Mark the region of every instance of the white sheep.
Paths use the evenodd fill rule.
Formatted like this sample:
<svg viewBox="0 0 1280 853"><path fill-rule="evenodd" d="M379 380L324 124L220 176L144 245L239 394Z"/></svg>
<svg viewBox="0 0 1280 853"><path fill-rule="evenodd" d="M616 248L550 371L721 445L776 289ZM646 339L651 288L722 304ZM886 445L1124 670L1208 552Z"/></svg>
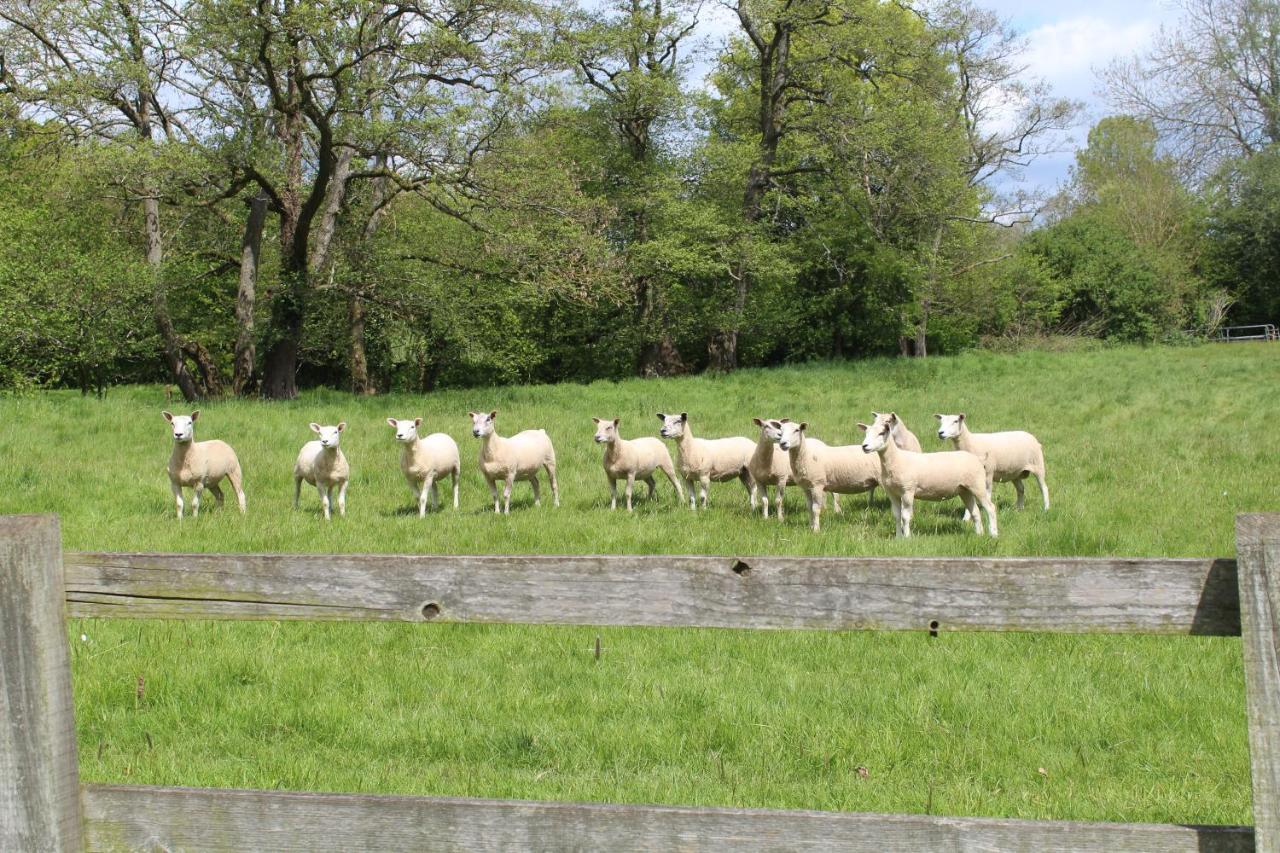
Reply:
<svg viewBox="0 0 1280 853"><path fill-rule="evenodd" d="M1046 469L1042 447L1034 435L1024 431L1011 431L991 433L973 433L968 430L964 413L955 415L938 414L939 426L938 435L941 440L951 439L958 449L972 453L982 460L986 473L987 496L993 499L993 482L1013 482L1017 495L1017 509L1022 510L1025 504L1023 480L1029 475L1035 475L1042 491L1043 508L1048 511L1050 503L1045 474Z"/></svg>
<svg viewBox="0 0 1280 853"><path fill-rule="evenodd" d="M762 500L762 511L765 518L769 518L769 486L773 485L777 519L784 520L784 497L786 485L793 480L789 454L778 450L777 444L770 436L768 428L769 419L753 418L753 423L760 428L760 435L747 466L752 479L753 492L758 489Z"/></svg>
<svg viewBox="0 0 1280 853"><path fill-rule="evenodd" d="M887 414L894 417L894 425L892 434L895 442L899 448L919 453L924 451L918 437L908 429L900 417L891 412ZM884 413L871 412L878 421L882 418L887 417Z"/></svg>
<svg viewBox="0 0 1280 853"><path fill-rule="evenodd" d="M862 447L867 454L878 453L881 469L881 482L889 496L898 536L909 538L915 499L938 501L958 496L964 501L979 536L984 532L978 505L986 512L990 536L998 537L996 510L986 491L986 475L981 459L965 450L925 454L899 449L891 437L895 416L890 414L876 420L874 426L858 425L867 432Z"/></svg>
<svg viewBox="0 0 1280 853"><path fill-rule="evenodd" d="M346 495L350 473L349 463L340 447L340 435L346 428L346 422L341 422L334 426L322 426L316 423L310 423L308 428L320 438L305 443L296 460L293 473L295 485L294 509L298 508L303 480L317 488L326 520L331 518L331 506L334 490L337 489L337 502L339 515L345 517Z"/></svg>
<svg viewBox="0 0 1280 853"><path fill-rule="evenodd" d="M638 478L648 484L648 498L653 499L655 488L654 470L661 470L676 490L679 502L683 503L683 491L675 473L671 457L666 445L656 438L649 436L628 440L623 439L619 432L620 418L609 419L591 418L596 425L594 440L606 445L603 457L603 465L610 488L612 510L617 508L617 480L624 479L627 510L632 512L632 499L634 483Z"/></svg>
<svg viewBox="0 0 1280 853"><path fill-rule="evenodd" d="M218 502L222 506L224 499L219 484L222 478L226 478L237 495L240 513L246 513L246 500L242 485L242 470L234 450L221 440L194 442L194 424L200 413L197 409L189 416L174 415L167 411L161 413L172 426L174 444L167 469L176 506L177 516L181 520L184 510L183 487L192 487L192 516L198 517L202 492L207 487Z"/></svg>
<svg viewBox="0 0 1280 853"><path fill-rule="evenodd" d="M733 437L718 439L701 439L694 437L688 421L688 414L672 415L658 413L657 417L663 422L660 432L662 437L675 440L677 450L677 468L688 489L691 509L696 509L695 482L700 486L702 508L707 508L707 492L711 482L722 482L737 478L743 483L751 503L751 510L755 510L755 491L748 465L757 444L747 437Z"/></svg>
<svg viewBox="0 0 1280 853"><path fill-rule="evenodd" d="M401 444L400 465L407 482L417 501L419 517L425 517L429 496L433 509L439 510L438 481L445 476L452 476L453 496L453 506L456 510L459 505L459 488L460 458L458 446L451 437L443 433L434 433L422 438L418 437L418 428L423 421L420 417L410 420L401 420L389 417L386 422L395 429L397 441Z"/></svg>
<svg viewBox="0 0 1280 853"><path fill-rule="evenodd" d="M489 413L471 412L473 436L481 439L479 458L481 468L494 500L494 511L499 512L499 501L496 483L500 480L505 481L502 512L509 513L510 499L513 483L518 480L528 480L533 488L535 506L540 506L540 488L537 476L539 469L545 469L550 482L555 508L560 506L556 469L556 458L553 444L544 429L526 430L509 437L498 436L495 427L497 414L495 410Z"/></svg>
<svg viewBox="0 0 1280 853"><path fill-rule="evenodd" d="M832 493L835 512L840 510L834 498L838 494L853 494L868 492L868 501L880 479L879 466L863 452L859 445L831 446L817 439L807 437L807 423L795 423L788 420L771 420L764 426L768 437L788 453L793 479L805 489L808 497L811 529L820 530L820 514L827 493Z"/></svg>

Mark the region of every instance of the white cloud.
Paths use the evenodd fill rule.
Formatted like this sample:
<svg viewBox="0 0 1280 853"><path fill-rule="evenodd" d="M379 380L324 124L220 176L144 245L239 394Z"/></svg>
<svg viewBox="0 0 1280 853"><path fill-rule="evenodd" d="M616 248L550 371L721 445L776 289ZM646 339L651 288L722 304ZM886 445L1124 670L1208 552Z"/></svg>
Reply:
<svg viewBox="0 0 1280 853"><path fill-rule="evenodd" d="M1159 24L1151 18L1120 22L1095 16L1082 16L1042 25L1027 33L1028 49L1025 58L1029 74L1047 79L1058 94L1077 99L1094 100L1097 83L1095 71L1103 69L1115 59L1131 56L1148 46Z"/></svg>

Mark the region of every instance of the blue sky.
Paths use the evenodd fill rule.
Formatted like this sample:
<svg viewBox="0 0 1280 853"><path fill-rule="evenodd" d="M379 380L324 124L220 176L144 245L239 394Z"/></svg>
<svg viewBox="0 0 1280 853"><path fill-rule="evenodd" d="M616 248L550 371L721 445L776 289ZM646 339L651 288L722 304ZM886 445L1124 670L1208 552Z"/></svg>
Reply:
<svg viewBox="0 0 1280 853"><path fill-rule="evenodd" d="M1036 0L974 0L1005 18L1027 39L1028 49L1024 58L1028 76L1046 79L1057 95L1084 102L1087 107L1078 125L1070 132L1061 152L1038 160L1013 187L1052 191L1067 178L1075 147L1084 144L1089 127L1109 111L1095 72L1110 64L1112 60L1143 52L1162 25L1172 25L1179 13L1170 0L1075 0L1071 2L1051 2ZM736 29L736 19L719 4L708 4L703 10L704 32L709 39L717 39ZM705 71L705 65L693 72Z"/></svg>

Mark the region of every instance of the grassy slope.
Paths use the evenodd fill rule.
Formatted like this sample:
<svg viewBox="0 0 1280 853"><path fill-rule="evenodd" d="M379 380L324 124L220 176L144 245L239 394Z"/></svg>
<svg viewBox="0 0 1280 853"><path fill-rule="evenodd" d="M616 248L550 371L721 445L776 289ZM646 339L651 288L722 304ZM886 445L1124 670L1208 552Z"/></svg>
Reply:
<svg viewBox="0 0 1280 853"><path fill-rule="evenodd" d="M221 511L177 525L163 472L169 446L158 388L119 389L103 403L64 393L0 402L0 512L59 511L67 547L102 550L898 554L1231 555L1234 512L1280 510L1274 475L1280 440L1273 428L1280 348L1242 346L997 355L741 372L730 377L463 391L362 400L320 391L291 404L220 403L206 407L196 435L231 440L246 467L250 515ZM1249 823L1248 762L1238 641L1228 639L852 634L606 629L602 662L592 660L592 629L468 626L80 622L72 628L82 772L88 780L642 802L696 803L1146 821ZM803 417L827 441L850 441L871 408L895 408L933 449L931 412L966 410L976 429L1027 428L1045 444L1054 511L1013 513L1011 486L998 487L1002 539L978 539L960 526L958 504L918 506L914 540L895 542L886 503L869 510L858 496L816 536L807 532L797 490L785 524L750 519L738 484L713 486L711 512L696 515L677 507L668 487L631 517L610 513L589 416L622 416L624 435L653 434L658 410L688 410L699 435L748 434L752 415ZM525 485L508 519L490 515L465 411L498 407L504 432L544 425L557 444L564 506L535 510ZM412 515L386 416L415 416L454 435L464 452L462 510L422 520ZM299 514L289 511L291 466L309 420L350 422L343 444L355 468L348 519L323 526L313 492ZM73 463L99 454L92 469Z"/></svg>

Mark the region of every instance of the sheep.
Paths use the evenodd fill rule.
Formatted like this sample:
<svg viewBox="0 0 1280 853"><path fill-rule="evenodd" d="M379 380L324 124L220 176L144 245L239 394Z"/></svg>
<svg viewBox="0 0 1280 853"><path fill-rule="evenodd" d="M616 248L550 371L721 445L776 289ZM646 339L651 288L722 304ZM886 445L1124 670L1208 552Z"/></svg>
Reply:
<svg viewBox="0 0 1280 853"><path fill-rule="evenodd" d="M341 422L334 426L322 426L316 423L309 423L309 429L320 437L304 444L296 460L293 473L295 485L294 510L299 507L300 494L303 481L316 487L319 493L326 521L332 519L330 510L334 488L338 491L337 500L339 516L345 517L346 495L350 473L349 464L339 445L340 435L346 428L346 422Z"/></svg>
<svg viewBox="0 0 1280 853"><path fill-rule="evenodd" d="M826 493L832 493L835 512L840 510L835 498L836 494L855 494L863 492L873 493L880 477L879 467L863 453L858 445L830 446L820 440L806 437L807 423L795 423L788 420L774 420L767 422L765 430L771 440L788 453L793 479L804 488L808 496L811 529L816 531L820 530L820 516Z"/></svg>
<svg viewBox="0 0 1280 853"><path fill-rule="evenodd" d="M1011 431L992 433L972 433L967 427L965 414L935 416L939 421L938 437L942 440L951 439L957 449L972 453L982 460L986 473L987 496L993 499L993 482L1013 482L1017 495L1016 509L1023 510L1025 503L1023 479L1034 473L1040 486L1044 510L1051 508L1045 473L1046 469L1042 447L1033 434L1023 431Z"/></svg>
<svg viewBox="0 0 1280 853"><path fill-rule="evenodd" d="M648 495L651 500L655 492L654 470L661 470L676 490L679 502L683 503L683 490L675 474L670 454L667 448L659 439L649 436L628 440L622 439L619 433L620 418L609 419L591 418L596 425L595 441L606 445L603 457L603 466L610 485L611 501L611 510L617 510L617 479L626 479L625 493L628 512L632 511L632 496L635 479L640 479L648 484Z"/></svg>
<svg viewBox="0 0 1280 853"><path fill-rule="evenodd" d="M690 508L696 510L695 482L700 484L701 504L704 509L708 506L707 492L711 481L722 482L738 478L746 490L754 513L756 503L752 477L747 467L757 444L746 437L733 437L718 439L695 439L689 425L687 411L677 415L656 414L663 424L660 431L662 437L675 440L677 451L677 467L689 491Z"/></svg>
<svg viewBox="0 0 1280 853"><path fill-rule="evenodd" d="M891 413L877 419L873 426L858 424L866 433L862 447L867 454L878 453L881 470L881 483L888 494L896 524L896 535L903 538L910 537L914 503L917 498L936 501L959 495L969 512L977 534L983 534L983 525L978 505L986 512L991 537L998 537L996 510L986 491L986 474L981 459L966 450L924 454L900 449L891 438L896 415Z"/></svg>
<svg viewBox="0 0 1280 853"><path fill-rule="evenodd" d="M422 422L422 418L400 420L388 417L386 422L395 429L397 441L401 444L400 465L407 482L417 501L419 518L425 517L429 496L433 509L440 510L437 481L447 475L452 476L453 496L453 509L457 509L459 505L459 490L460 456L457 443L445 433L434 433L420 439L418 429Z"/></svg>
<svg viewBox="0 0 1280 853"><path fill-rule="evenodd" d="M498 413L496 409L490 413L470 412L473 435L481 440L479 459L481 468L494 500L494 511L499 513L499 500L496 484L499 479L505 482L502 513L509 513L511 490L515 480L528 480L533 488L535 506L540 506L540 488L537 476L539 468L545 469L550 482L555 508L560 506L556 469L556 458L553 444L544 430L526 430L509 437L502 437L497 434L494 424Z"/></svg>
<svg viewBox="0 0 1280 853"><path fill-rule="evenodd" d="M900 417L891 412L894 418L895 427L892 434L895 442L899 448L918 453L923 452L922 446L917 436L910 431ZM887 416L881 413L872 412L877 420Z"/></svg>
<svg viewBox="0 0 1280 853"><path fill-rule="evenodd" d="M222 506L224 499L219 484L222 478L226 478L236 493L241 514L246 513L246 500L242 485L242 470L234 450L225 442L218 440L194 442L194 424L200 413L197 409L188 416L179 416L163 410L162 415L172 426L174 444L167 469L176 506L177 517L182 520L184 511L183 486L193 488L192 505L192 518L198 517L202 492L207 487L218 502Z"/></svg>
<svg viewBox="0 0 1280 853"><path fill-rule="evenodd" d="M769 419L753 418L753 423L760 428L760 435L748 464L748 471L752 477L753 493L758 488L762 501L762 511L765 518L769 518L769 485L775 486L775 500L776 514L779 521L784 520L784 495L786 486L793 478L789 455L784 452L778 452L776 442L769 436L768 425Z"/></svg>

